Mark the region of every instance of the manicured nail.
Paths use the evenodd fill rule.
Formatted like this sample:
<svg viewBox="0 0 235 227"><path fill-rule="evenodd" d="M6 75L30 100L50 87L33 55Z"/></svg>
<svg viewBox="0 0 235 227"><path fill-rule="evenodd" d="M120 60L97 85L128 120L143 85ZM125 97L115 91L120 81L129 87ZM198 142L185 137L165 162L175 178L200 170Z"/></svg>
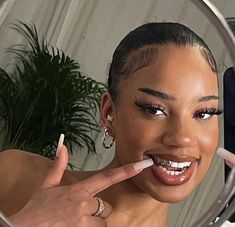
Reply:
<svg viewBox="0 0 235 227"><path fill-rule="evenodd" d="M64 140L64 134L61 134L59 139L58 144L56 151L56 156L57 158L59 154L63 144Z"/></svg>
<svg viewBox="0 0 235 227"><path fill-rule="evenodd" d="M219 156L233 164L235 163L235 154L232 153L223 148L222 149L221 147L217 149L217 153Z"/></svg>
<svg viewBox="0 0 235 227"><path fill-rule="evenodd" d="M153 165L154 163L152 159L150 158L148 159L142 160L138 162L136 162L133 166L133 168L137 170L144 169Z"/></svg>

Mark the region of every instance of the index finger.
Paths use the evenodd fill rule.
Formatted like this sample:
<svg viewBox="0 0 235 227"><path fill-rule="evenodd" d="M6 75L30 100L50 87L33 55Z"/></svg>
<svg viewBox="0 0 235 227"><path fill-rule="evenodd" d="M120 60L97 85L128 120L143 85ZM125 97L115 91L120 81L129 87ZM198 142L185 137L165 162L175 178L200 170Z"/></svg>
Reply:
<svg viewBox="0 0 235 227"><path fill-rule="evenodd" d="M113 169L106 169L100 173L86 179L80 182L81 183L83 184L83 188L89 193L93 196L107 188L115 184L134 176L141 172L143 169L153 165L153 160L151 159L147 159L134 163L126 164L126 165Z"/></svg>
<svg viewBox="0 0 235 227"><path fill-rule="evenodd" d="M60 184L62 178L68 164L68 152L66 146L62 145L62 146L55 161L54 161L52 166L50 168L46 176L42 182L41 184L41 188L48 188L56 186Z"/></svg>

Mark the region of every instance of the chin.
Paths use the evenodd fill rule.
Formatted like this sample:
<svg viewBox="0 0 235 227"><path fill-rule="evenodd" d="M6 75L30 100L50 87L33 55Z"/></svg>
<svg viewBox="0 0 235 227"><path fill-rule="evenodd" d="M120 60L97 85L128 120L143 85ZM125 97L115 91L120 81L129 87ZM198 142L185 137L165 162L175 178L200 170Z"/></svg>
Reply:
<svg viewBox="0 0 235 227"><path fill-rule="evenodd" d="M156 200L160 202L169 203L176 203L181 202L188 198L188 197L192 192L194 190L188 191L190 190L184 191L186 190L176 190L174 188L163 190L166 192L154 194L150 195L152 194L149 195Z"/></svg>

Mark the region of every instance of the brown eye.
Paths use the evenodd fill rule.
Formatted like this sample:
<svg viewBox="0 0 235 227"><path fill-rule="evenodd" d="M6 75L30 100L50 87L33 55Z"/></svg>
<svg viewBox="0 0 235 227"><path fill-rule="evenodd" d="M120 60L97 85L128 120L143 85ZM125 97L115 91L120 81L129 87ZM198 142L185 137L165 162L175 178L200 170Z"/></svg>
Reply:
<svg viewBox="0 0 235 227"><path fill-rule="evenodd" d="M206 120L210 118L214 115L219 115L223 113L223 111L221 110L216 109L218 108L204 108L206 109L202 109L198 111L194 114L194 118L196 118L202 120Z"/></svg>
<svg viewBox="0 0 235 227"><path fill-rule="evenodd" d="M198 113L195 115L195 117L200 119L205 120L211 117L213 114L202 112Z"/></svg>
<svg viewBox="0 0 235 227"><path fill-rule="evenodd" d="M162 109L154 107L147 107L145 110L147 114L157 116L162 115L166 115L164 111Z"/></svg>
<svg viewBox="0 0 235 227"><path fill-rule="evenodd" d="M167 116L165 109L162 106L154 104L150 104L139 102L136 101L135 103L140 109L142 111L151 116L160 116L162 115Z"/></svg>

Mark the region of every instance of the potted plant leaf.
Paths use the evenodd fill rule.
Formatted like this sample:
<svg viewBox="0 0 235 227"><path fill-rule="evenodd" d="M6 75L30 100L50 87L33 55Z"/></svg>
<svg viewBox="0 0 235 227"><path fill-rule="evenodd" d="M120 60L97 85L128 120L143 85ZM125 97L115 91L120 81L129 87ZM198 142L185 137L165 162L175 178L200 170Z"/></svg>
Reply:
<svg viewBox="0 0 235 227"><path fill-rule="evenodd" d="M73 152L72 147L85 148L89 151L95 152L95 145L94 140L95 132L98 132L100 128L99 122L96 115L99 108L99 102L102 94L105 88L104 84L93 79L85 75L81 70L79 64L68 56L62 51L49 45L43 38L40 41L35 25L19 22L13 25L13 28L25 38L27 44L19 44L7 50L14 55L14 70L11 74L0 67L0 112L1 134L3 142L2 149L15 148L33 152L50 158L54 157L58 139L61 132L66 135L65 143L68 147L70 152Z"/></svg>

